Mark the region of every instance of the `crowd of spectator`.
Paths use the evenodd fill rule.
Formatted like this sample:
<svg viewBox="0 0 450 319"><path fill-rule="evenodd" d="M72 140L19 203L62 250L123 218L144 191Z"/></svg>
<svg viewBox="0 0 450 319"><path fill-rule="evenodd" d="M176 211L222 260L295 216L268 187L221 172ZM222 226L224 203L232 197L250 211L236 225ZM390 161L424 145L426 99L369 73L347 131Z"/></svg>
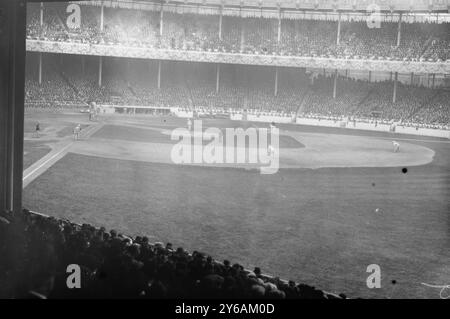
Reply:
<svg viewBox="0 0 450 319"><path fill-rule="evenodd" d="M305 74L295 69L280 69L278 79L278 93L274 96L275 80L273 68L263 68L251 66L238 66L222 65L220 71L219 91L216 91L216 66L212 64L173 62L162 63L160 89L157 82L158 66L157 61L131 61L111 59L103 59L102 86L98 86L98 59L87 57L65 56L61 65L59 57L46 55L43 60L42 85L38 84L37 57L28 54L27 61L26 86L26 99L28 103L40 101L52 105L56 103L69 104L78 101L96 101L103 104L116 104L146 106L179 107L179 106L229 109L234 108L259 109L257 110L296 112L309 81Z"/></svg>
<svg viewBox="0 0 450 319"><path fill-rule="evenodd" d="M450 97L450 91L443 91L438 93L431 99L433 99L432 103L428 103L423 106L420 110L411 117L410 122L415 123L420 127L433 128L436 124L449 127L450 119L449 105Z"/></svg>
<svg viewBox="0 0 450 319"><path fill-rule="evenodd" d="M27 70L27 74L25 78L25 99L26 101L35 105L45 105L48 107L56 107L60 106L71 105L78 100L78 96L71 86L65 81L63 77L59 74L57 66L49 63L46 66L48 70L42 78L41 84L39 84L37 70Z"/></svg>
<svg viewBox="0 0 450 319"><path fill-rule="evenodd" d="M422 107L425 103L430 101L430 98L434 95L436 91L429 88L413 86L405 86L399 83L397 89L397 98L395 103L392 101L393 85L391 81L383 81L372 87L372 91L365 103L361 104L357 111L357 115L367 115L375 112L380 114L385 119L390 119L397 121L408 119Z"/></svg>
<svg viewBox="0 0 450 319"><path fill-rule="evenodd" d="M237 109L268 113L273 112L304 116L376 118L380 120L430 125L434 127L449 127L450 110L448 102L448 90L398 83L396 101L392 101L394 85L392 81L370 82L339 75L336 87L336 97L333 98L334 75L308 74L304 69L278 68L278 87L275 89L276 77L275 68L267 67L231 65L220 65L220 73L219 86L217 91L217 68L216 64L176 62L164 62L161 66L161 77L158 89L158 62L141 60L103 59L103 70L101 87L98 82L98 58L63 55L46 55L43 61L42 83L38 84L37 65L36 57L30 54L27 58L26 87L26 105L54 107L84 105L92 101L102 104L166 107L185 107L191 109L224 110Z"/></svg>
<svg viewBox="0 0 450 319"><path fill-rule="evenodd" d="M302 107L299 111L300 115L336 116L341 117L351 116L355 113L360 104L370 91L370 86L366 81L350 79L351 78L340 77L337 82L336 90L337 90L336 98L333 98L333 91L334 79L330 76L319 75L314 79L313 83L310 87L309 93L306 97Z"/></svg>
<svg viewBox="0 0 450 319"><path fill-rule="evenodd" d="M246 298L289 299L318 299L345 298L344 295L337 296L325 293L310 286L263 275L260 268L256 267L253 271L245 270L242 265L228 261L217 262L210 256L198 251L189 253L181 247L175 248L172 244L150 243L148 237L143 236L129 237L114 230L108 231L104 227L98 228L88 224L79 225L65 220L39 215L25 210L19 214L0 214L0 297L5 298L148 298L152 299L169 298ZM67 285L67 266L76 264L81 268L81 289L69 289Z"/></svg>
<svg viewBox="0 0 450 319"><path fill-rule="evenodd" d="M301 56L333 58L355 58L412 61L445 61L450 58L450 35L448 23L439 24L433 23L402 23L400 44L397 45L398 22L382 22L380 28L372 28L365 22L341 22L339 45L337 41L338 21L300 20L282 20L280 38L278 38L278 20L273 18L246 18L223 16L221 29L219 25L219 16L185 13L164 12L162 25L159 12L105 7L103 29L101 31L100 8L92 6L82 6L80 28L72 28L67 25L66 4L46 4L43 16L43 26L40 25L39 5L30 6L28 12L27 34L29 38L44 39L56 41L71 41L180 50L213 51L236 53Z"/></svg>

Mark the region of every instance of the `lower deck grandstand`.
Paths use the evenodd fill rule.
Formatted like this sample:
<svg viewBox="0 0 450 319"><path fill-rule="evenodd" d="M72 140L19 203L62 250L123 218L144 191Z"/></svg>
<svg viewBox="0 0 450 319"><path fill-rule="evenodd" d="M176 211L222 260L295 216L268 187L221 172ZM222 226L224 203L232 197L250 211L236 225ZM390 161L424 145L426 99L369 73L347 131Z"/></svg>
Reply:
<svg viewBox="0 0 450 319"><path fill-rule="evenodd" d="M393 80L374 81L362 80L339 74L336 87L337 97L333 98L333 76L321 70L315 73L305 69L280 68L278 79L278 86L275 90L275 68L268 67L233 65L220 65L220 84L216 86L217 65L213 64L188 62L162 62L161 81L158 88L158 61L150 61L113 58L105 59L101 86L98 82L98 58L63 55L44 55L41 85L38 79L38 67L36 54L29 53L28 58L26 76L26 102L28 106L35 107L52 105L55 109L65 106L85 106L91 101L101 104L128 105L163 107L181 107L190 109L223 110L235 109L242 110L255 110L259 112L276 112L281 114L302 116L375 118L381 121L395 121L424 127L448 129L450 124L450 110L448 106L450 91L445 81L437 85L409 84L399 83L396 102L392 102Z"/></svg>

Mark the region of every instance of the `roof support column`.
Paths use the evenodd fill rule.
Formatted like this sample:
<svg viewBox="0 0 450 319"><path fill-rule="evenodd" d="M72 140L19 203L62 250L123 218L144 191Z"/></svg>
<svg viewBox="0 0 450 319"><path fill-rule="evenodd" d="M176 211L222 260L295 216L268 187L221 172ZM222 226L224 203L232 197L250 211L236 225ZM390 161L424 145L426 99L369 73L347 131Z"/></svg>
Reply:
<svg viewBox="0 0 450 319"><path fill-rule="evenodd" d="M220 10L219 23L219 39L222 40L222 33L223 17L223 5L222 5Z"/></svg>
<svg viewBox="0 0 450 319"><path fill-rule="evenodd" d="M335 99L337 94L337 83L338 71L339 70L335 69L334 79L333 90L333 99Z"/></svg>
<svg viewBox="0 0 450 319"><path fill-rule="evenodd" d="M277 96L278 94L278 85L279 69L277 65L275 68L275 80L274 95Z"/></svg>
<svg viewBox="0 0 450 319"><path fill-rule="evenodd" d="M160 89L161 87L161 76L162 66L162 62L160 59L158 62L158 66L157 83L157 88Z"/></svg>
<svg viewBox="0 0 450 319"><path fill-rule="evenodd" d="M217 64L216 73L216 93L219 93L220 87L220 64Z"/></svg>
<svg viewBox="0 0 450 319"><path fill-rule="evenodd" d="M163 34L163 14L164 16L163 12L164 6L165 5L161 4L160 17L160 23L159 34L161 38Z"/></svg>
<svg viewBox="0 0 450 319"><path fill-rule="evenodd" d="M42 83L42 52L39 52L38 75L38 84L41 85Z"/></svg>
<svg viewBox="0 0 450 319"><path fill-rule="evenodd" d="M340 40L341 26L341 12L339 12L338 19L337 33L336 44L338 45L340 44Z"/></svg>
<svg viewBox="0 0 450 319"><path fill-rule="evenodd" d="M394 87L393 93L393 97L392 102L395 103L396 103L397 98L397 94L398 78L398 72L395 72Z"/></svg>
<svg viewBox="0 0 450 319"><path fill-rule="evenodd" d="M281 40L281 33L282 21L282 17L281 8L279 5L278 10L278 28L277 41L278 45L280 44Z"/></svg>
<svg viewBox="0 0 450 319"><path fill-rule="evenodd" d="M43 15L44 8L44 4L42 1L40 4L40 26L42 27L44 23L44 21L43 21L44 19L43 17L44 13Z"/></svg>
<svg viewBox="0 0 450 319"><path fill-rule="evenodd" d="M100 31L103 31L104 29L104 3L102 0L101 4L101 8L100 21Z"/></svg>
<svg viewBox="0 0 450 319"><path fill-rule="evenodd" d="M402 18L402 13L400 13L398 25L397 42L397 47L400 46L401 40L401 34Z"/></svg>
<svg viewBox="0 0 450 319"><path fill-rule="evenodd" d="M99 57L99 61L98 78L98 86L101 87L102 85L102 77L103 61L103 57L101 56Z"/></svg>

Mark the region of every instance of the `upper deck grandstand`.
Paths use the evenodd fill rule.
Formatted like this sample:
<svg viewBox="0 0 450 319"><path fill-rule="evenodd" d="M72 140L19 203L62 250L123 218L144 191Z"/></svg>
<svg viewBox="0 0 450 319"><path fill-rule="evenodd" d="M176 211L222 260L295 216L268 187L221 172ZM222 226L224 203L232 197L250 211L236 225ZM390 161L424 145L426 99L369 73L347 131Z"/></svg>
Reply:
<svg viewBox="0 0 450 319"><path fill-rule="evenodd" d="M440 13L425 18L419 13L401 13L389 14L379 13L380 27L375 27L366 22L370 14L353 12L315 12L310 14L300 11L295 15L283 14L281 7L278 13L265 12L263 8L245 13L232 11L227 15L203 7L177 6L145 6L148 2L142 4L144 10L128 9L125 2L118 1L116 6L99 6L97 2L87 3L81 6L81 24L75 28L69 28L66 23L66 4L48 3L42 8L37 4L29 7L27 35L29 39L44 39L56 41L71 41L87 43L117 44L178 50L211 51L265 55L297 56L337 58L383 59L405 61L446 61L450 58L449 47L450 36L448 15ZM41 19L40 8L44 12Z"/></svg>

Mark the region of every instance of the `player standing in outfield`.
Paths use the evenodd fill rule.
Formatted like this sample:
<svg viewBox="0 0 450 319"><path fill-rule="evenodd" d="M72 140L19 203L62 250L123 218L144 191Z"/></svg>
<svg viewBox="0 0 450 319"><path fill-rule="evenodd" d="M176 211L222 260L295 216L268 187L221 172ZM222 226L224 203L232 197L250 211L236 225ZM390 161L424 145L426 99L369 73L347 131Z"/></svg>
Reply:
<svg viewBox="0 0 450 319"><path fill-rule="evenodd" d="M394 153L395 153L399 152L400 146L400 144L398 142L394 141L392 142L394 149Z"/></svg>
<svg viewBox="0 0 450 319"><path fill-rule="evenodd" d="M74 134L73 136L74 140L78 140L81 132L81 126L79 123L74 129L73 134Z"/></svg>
<svg viewBox="0 0 450 319"><path fill-rule="evenodd" d="M192 129L192 122L191 118L188 118L187 124L188 130L189 131L193 130Z"/></svg>
<svg viewBox="0 0 450 319"><path fill-rule="evenodd" d="M40 137L40 123L38 122L35 127L35 137L38 138Z"/></svg>

